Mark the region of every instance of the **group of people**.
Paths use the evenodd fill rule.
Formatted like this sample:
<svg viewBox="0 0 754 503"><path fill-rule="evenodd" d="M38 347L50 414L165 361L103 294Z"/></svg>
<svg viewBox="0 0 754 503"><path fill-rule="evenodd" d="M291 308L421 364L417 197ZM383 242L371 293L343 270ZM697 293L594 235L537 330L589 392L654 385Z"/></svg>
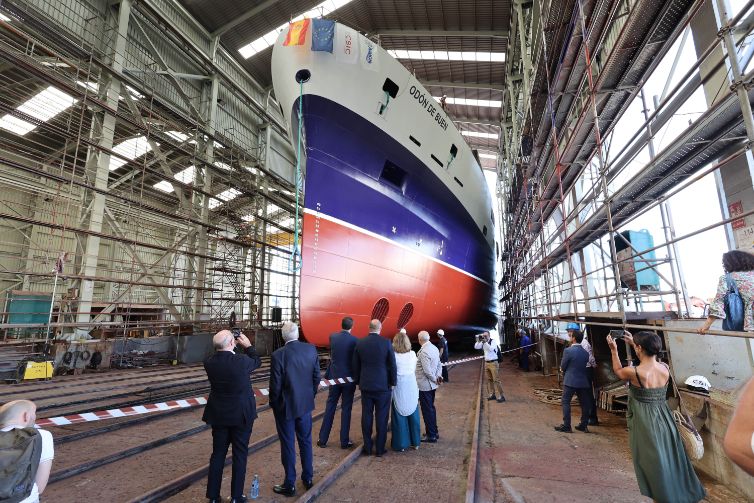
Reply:
<svg viewBox="0 0 754 503"><path fill-rule="evenodd" d="M381 336L382 324L376 319L370 322L368 335L360 340L351 334L354 322L349 316L341 321L341 331L330 335L330 363L324 377L338 383L330 386L324 414L316 445L321 448L327 447L338 403L341 403L340 447L346 450L355 446L350 437L351 413L356 387L361 390L363 454L381 457L386 453L388 420L392 415L392 450L404 452L409 448L418 449L421 442L436 443L439 438L435 406L435 391L448 377L441 360L447 361L448 347L442 330L438 331L441 350L431 343L429 333L423 330L417 335L421 349L414 354L408 336L403 329L390 340ZM244 482L249 439L256 416L256 404L248 376L262 364L252 344L244 334L223 330L215 335L213 341L216 352L204 363L211 388L203 419L212 426L213 448L210 463L206 495L211 503L219 502L223 467L229 446L233 444L233 462L231 480L231 503L244 502ZM320 365L316 347L299 340L298 325L288 321L282 325L283 346L271 354L269 404L272 410L280 443L284 480L273 488L273 492L286 496L296 496L296 442L299 449L302 473L301 480L306 490L313 486L312 414L315 396L320 386ZM421 436L419 409L426 429ZM238 345L244 350L237 353L232 350Z"/></svg>

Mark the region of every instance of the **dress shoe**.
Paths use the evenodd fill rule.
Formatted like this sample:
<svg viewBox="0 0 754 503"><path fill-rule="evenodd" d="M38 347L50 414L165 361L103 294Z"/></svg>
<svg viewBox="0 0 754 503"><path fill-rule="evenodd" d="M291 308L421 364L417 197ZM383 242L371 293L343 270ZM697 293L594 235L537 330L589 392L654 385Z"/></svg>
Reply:
<svg viewBox="0 0 754 503"><path fill-rule="evenodd" d="M588 425L594 426L598 426L599 425L599 421L596 419L591 419L588 421Z"/></svg>
<svg viewBox="0 0 754 503"><path fill-rule="evenodd" d="M501 396L501 397L497 399L497 402L501 403L506 401L505 397L503 396Z"/></svg>
<svg viewBox="0 0 754 503"><path fill-rule="evenodd" d="M486 399L489 401L496 400L496 396L495 395L491 395Z"/></svg>
<svg viewBox="0 0 754 503"><path fill-rule="evenodd" d="M572 433L572 429L569 427L563 424L562 424L559 426L554 427L555 430L561 432L568 433Z"/></svg>
<svg viewBox="0 0 754 503"><path fill-rule="evenodd" d="M366 449L367 448L362 448L361 453L361 454L365 456L369 456L371 455L371 451Z"/></svg>
<svg viewBox="0 0 754 503"><path fill-rule="evenodd" d="M574 428L577 430L581 431L585 433L589 433L589 431L587 425L578 425Z"/></svg>
<svg viewBox="0 0 754 503"><path fill-rule="evenodd" d="M316 445L321 448L326 448L326 443L324 443L320 440L317 440Z"/></svg>
<svg viewBox="0 0 754 503"><path fill-rule="evenodd" d="M312 480L302 480L303 484L306 489L307 490L311 489L313 486L314 485Z"/></svg>
<svg viewBox="0 0 754 503"><path fill-rule="evenodd" d="M295 496L296 492L295 487L283 485L285 484L280 485L276 485L273 487L273 491L278 494L285 495L283 496L291 497Z"/></svg>
<svg viewBox="0 0 754 503"><path fill-rule="evenodd" d="M421 442L434 443L436 443L438 439L436 438L438 437L430 437L425 435L421 438Z"/></svg>
<svg viewBox="0 0 754 503"><path fill-rule="evenodd" d="M354 443L351 441L350 441L346 444L341 446L342 449L349 449L354 447Z"/></svg>
<svg viewBox="0 0 754 503"><path fill-rule="evenodd" d="M247 502L247 498L245 496L241 496L236 498L231 498L230 503L245 503Z"/></svg>

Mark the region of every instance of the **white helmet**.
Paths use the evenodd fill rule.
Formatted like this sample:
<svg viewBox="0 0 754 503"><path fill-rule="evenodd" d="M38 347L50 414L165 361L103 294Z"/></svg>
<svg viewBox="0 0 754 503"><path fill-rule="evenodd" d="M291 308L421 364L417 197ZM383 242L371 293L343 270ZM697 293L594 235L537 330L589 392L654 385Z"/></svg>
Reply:
<svg viewBox="0 0 754 503"><path fill-rule="evenodd" d="M706 377L699 375L692 375L686 379L685 383L688 388L694 390L698 391L709 392L711 385Z"/></svg>

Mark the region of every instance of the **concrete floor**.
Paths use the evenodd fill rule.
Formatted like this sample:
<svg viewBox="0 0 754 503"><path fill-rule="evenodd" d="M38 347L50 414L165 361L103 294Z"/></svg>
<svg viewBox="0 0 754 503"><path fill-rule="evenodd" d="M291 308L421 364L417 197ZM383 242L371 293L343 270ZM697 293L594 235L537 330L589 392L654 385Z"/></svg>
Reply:
<svg viewBox="0 0 754 503"><path fill-rule="evenodd" d="M536 399L533 393L534 388L557 388L556 377L545 377L539 372L526 373L518 370L514 364L507 362L500 368L507 402L501 404L485 401L480 436L479 501L492 502L627 502L652 501L640 494L633 467L624 417L600 411L600 426L590 427L592 433L586 434L576 431L570 434L555 432L553 427L562 423L561 407L543 403ZM709 479L701 476L710 502L746 502L744 498ZM577 405L573 410L576 425L580 411Z"/></svg>

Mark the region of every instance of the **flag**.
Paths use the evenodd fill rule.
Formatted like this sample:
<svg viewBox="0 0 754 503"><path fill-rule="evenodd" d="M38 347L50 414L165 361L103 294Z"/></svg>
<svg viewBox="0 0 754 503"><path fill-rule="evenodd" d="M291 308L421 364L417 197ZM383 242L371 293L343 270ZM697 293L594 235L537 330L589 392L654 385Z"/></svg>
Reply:
<svg viewBox="0 0 754 503"><path fill-rule="evenodd" d="M312 19L312 43L311 47L312 51L323 51L332 53L335 30L335 22L327 19Z"/></svg>
<svg viewBox="0 0 754 503"><path fill-rule="evenodd" d="M338 62L344 63L355 64L358 59L358 32L341 24L337 26L334 51Z"/></svg>
<svg viewBox="0 0 754 503"><path fill-rule="evenodd" d="M288 33L283 44L285 46L303 45L305 41L307 32L311 22L309 19L304 19L290 24Z"/></svg>
<svg viewBox="0 0 754 503"><path fill-rule="evenodd" d="M360 57L362 68L373 71L379 71L379 62L378 57L377 44L368 39L364 39L361 44Z"/></svg>

